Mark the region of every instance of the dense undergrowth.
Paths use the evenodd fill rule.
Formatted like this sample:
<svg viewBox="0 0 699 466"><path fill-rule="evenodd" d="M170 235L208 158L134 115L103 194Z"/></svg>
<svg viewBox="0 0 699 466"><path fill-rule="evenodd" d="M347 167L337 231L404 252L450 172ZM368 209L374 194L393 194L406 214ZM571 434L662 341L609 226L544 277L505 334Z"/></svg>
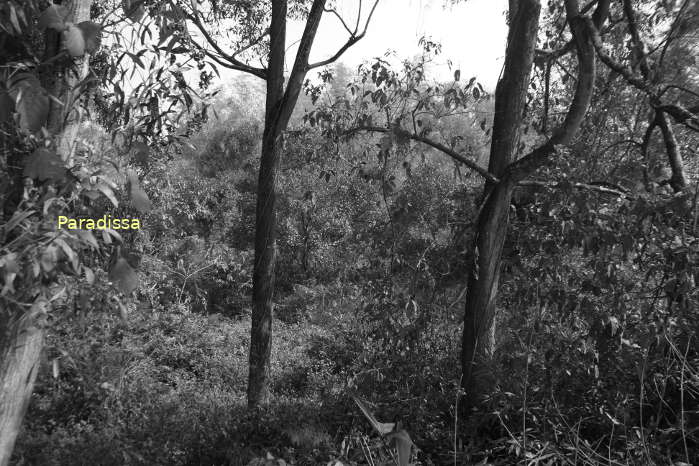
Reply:
<svg viewBox="0 0 699 466"><path fill-rule="evenodd" d="M224 101L222 107L240 109L193 132L189 146L167 146L140 168L149 173L143 184L155 204L140 233L124 236L123 246L140 275L140 289L121 304L114 302L106 271L91 284L80 282L56 311L39 379L14 456L17 465L243 465L268 454L292 464L379 464L390 460L389 447L375 435L349 395L355 393L372 402L378 419L401 421L416 445L414 464L688 464L699 452L699 358L696 332L697 274L696 203L668 194L622 198L576 189L558 172L548 174L559 183L558 189L521 189L512 206L512 230L506 242L497 321L496 384L478 412L464 412L459 405L459 354L465 278L482 186L475 177L463 176L450 164L414 145L379 165L370 155L378 140L371 137L340 146L313 130L298 131L287 143L280 186L279 256L272 365L272 405L251 412L245 407L250 324L249 309L257 145L261 133L256 111L244 102ZM454 135L464 124L441 127L447 136L466 138L478 159L487 145L487 138L472 131ZM559 162L575 165L574 150Z"/></svg>

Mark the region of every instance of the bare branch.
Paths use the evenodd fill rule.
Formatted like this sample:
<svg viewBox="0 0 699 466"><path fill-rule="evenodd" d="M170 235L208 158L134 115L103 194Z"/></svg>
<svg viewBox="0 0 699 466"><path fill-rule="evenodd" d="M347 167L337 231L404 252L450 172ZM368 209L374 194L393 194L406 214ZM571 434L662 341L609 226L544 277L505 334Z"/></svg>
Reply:
<svg viewBox="0 0 699 466"><path fill-rule="evenodd" d="M333 8L327 9L329 8L324 8L324 12L332 13L335 17L336 16L350 36L354 35L356 32L356 28L354 32L349 28L340 14ZM361 1L360 4L361 6Z"/></svg>
<svg viewBox="0 0 699 466"><path fill-rule="evenodd" d="M623 65L612 58L605 50L598 30L592 24L591 29L591 38L597 53L601 61L611 69L618 73L631 84L649 95L649 96L654 97L655 95L653 91L643 78L635 74L631 68Z"/></svg>
<svg viewBox="0 0 699 466"><path fill-rule="evenodd" d="M624 13L627 19L629 32L632 38L632 42L634 46L635 58L639 63L642 76L647 80L650 76L650 69L644 51L644 43L641 38L636 21L635 12L631 0L622 0Z"/></svg>
<svg viewBox="0 0 699 466"><path fill-rule="evenodd" d="M699 131L699 113L694 113L678 104L662 104L655 107L657 111L665 113L673 117L676 122L683 124L690 129L695 131Z"/></svg>
<svg viewBox="0 0 699 466"><path fill-rule="evenodd" d="M242 62L235 58L235 54L232 55L227 53L219 46L217 42L206 29L196 11L192 14L186 11L182 10L186 18L197 27L198 31L202 34L206 41L216 52L219 56L216 56L209 50L201 44L192 41L193 45L205 53L211 58L223 66L232 69L245 72L261 78L266 79L267 74L265 69L253 67Z"/></svg>
<svg viewBox="0 0 699 466"><path fill-rule="evenodd" d="M308 70L328 65L336 61L351 47L362 39L365 35L374 12L380 0L375 0L361 33L357 35L357 30L351 34L349 39L347 41L334 55L327 59L308 65ZM358 23L359 21L359 15L358 17Z"/></svg>
<svg viewBox="0 0 699 466"><path fill-rule="evenodd" d="M465 165L479 174L487 181L494 183L500 182L493 174L473 161L444 145L440 143L419 135L405 131L404 135L410 139L427 145L436 149L455 160ZM391 133L395 131L391 128L372 126L361 126L345 131L341 136L348 136L355 133L364 131L365 132Z"/></svg>
<svg viewBox="0 0 699 466"><path fill-rule="evenodd" d="M576 182L572 183L573 188L593 191L625 198L631 198L627 191L620 187L612 188L607 187L600 184L590 183L583 183ZM562 183L538 181L534 180L525 180L518 182L518 186L523 186L542 187L551 189L561 187Z"/></svg>

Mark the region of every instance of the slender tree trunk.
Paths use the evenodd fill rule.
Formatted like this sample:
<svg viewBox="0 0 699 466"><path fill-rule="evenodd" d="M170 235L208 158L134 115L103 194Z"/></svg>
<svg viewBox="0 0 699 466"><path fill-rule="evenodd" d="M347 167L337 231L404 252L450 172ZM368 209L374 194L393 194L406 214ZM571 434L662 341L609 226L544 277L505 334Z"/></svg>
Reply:
<svg viewBox="0 0 699 466"><path fill-rule="evenodd" d="M474 261L469 275L465 309L461 359L465 397L464 407L474 406L492 387L494 375L491 365L494 348L495 302L498 286L502 250L509 224L509 209L514 183L504 180L497 184L487 184L485 188L484 201L479 215L474 243ZM489 172L498 177L504 175L509 164L516 160L528 84L532 66L538 28L540 5L539 0L510 1L510 27L504 72L496 87L495 102L495 115L489 165Z"/></svg>
<svg viewBox="0 0 699 466"><path fill-rule="evenodd" d="M269 403L269 379L272 335L274 279L276 256L276 188L281 152L281 135L286 128L299 96L309 66L308 59L325 5L325 0L314 0L309 13L294 64L285 90L284 85L284 71L287 0L273 0L270 30L270 44L269 63L266 76L267 83L265 125L263 136L257 195L255 246L255 259L253 273L253 290L251 335L248 390L248 407Z"/></svg>
<svg viewBox="0 0 699 466"><path fill-rule="evenodd" d="M659 110L656 115L656 120L658 125L661 129L668 159L671 170L671 176L669 183L675 192L679 192L686 188L688 184L684 169L684 165L679 146L671 122L666 114Z"/></svg>
<svg viewBox="0 0 699 466"><path fill-rule="evenodd" d="M253 273L253 287L251 341L249 365L248 404L251 407L269 403L269 377L272 337L273 301L276 255L276 187L280 158L280 136L283 129L280 119L280 111L283 104L284 88L284 61L287 5L285 1L274 1L270 31L269 73L267 80L265 125L262 144L257 193L255 248L255 255Z"/></svg>
<svg viewBox="0 0 699 466"><path fill-rule="evenodd" d="M255 260L253 274L253 300L251 334L250 361L248 389L248 405L252 407L269 403L269 377L272 337L273 307L273 298L275 278L275 267L277 251L276 244L276 182L280 158L280 147L273 127L264 131L257 197L255 249Z"/></svg>
<svg viewBox="0 0 699 466"><path fill-rule="evenodd" d="M0 466L7 466L9 462L33 389L39 366L39 360L43 345L44 337L43 318L45 314L42 306L36 306L32 309L40 312L28 312L17 309L0 309Z"/></svg>

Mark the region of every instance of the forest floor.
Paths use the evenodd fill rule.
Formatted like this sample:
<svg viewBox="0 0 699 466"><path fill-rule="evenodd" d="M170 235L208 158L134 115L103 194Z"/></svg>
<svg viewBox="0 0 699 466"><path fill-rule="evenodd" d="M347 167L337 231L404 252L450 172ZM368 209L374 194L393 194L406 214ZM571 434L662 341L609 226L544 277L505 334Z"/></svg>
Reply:
<svg viewBox="0 0 699 466"><path fill-rule="evenodd" d="M54 334L16 452L17 464L67 465L90 464L247 464L251 458L271 452L281 458L295 458L298 464L315 464L332 459L334 446L342 442L342 426L359 414L344 394L342 380L332 374L337 363L330 356L339 349L332 330L307 321L303 324L276 322L272 355L272 404L262 411L250 412L245 408L250 321L249 317L229 318L216 314L207 316L183 311L144 315L134 312L126 323L108 315L81 315L67 321Z"/></svg>

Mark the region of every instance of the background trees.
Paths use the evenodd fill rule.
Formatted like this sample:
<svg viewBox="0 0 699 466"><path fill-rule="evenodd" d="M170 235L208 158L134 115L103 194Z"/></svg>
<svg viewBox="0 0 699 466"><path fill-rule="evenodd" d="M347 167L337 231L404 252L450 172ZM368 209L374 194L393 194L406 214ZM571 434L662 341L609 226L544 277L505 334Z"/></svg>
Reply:
<svg viewBox="0 0 699 466"><path fill-rule="evenodd" d="M257 194L257 206L255 226L255 255L253 277L253 315L251 333L250 368L248 399L251 406L267 403L269 398L269 370L272 335L273 300L276 256L276 181L279 164L281 139L293 112L307 73L313 69L333 63L349 48L363 38L377 2L373 2L367 19L361 18L361 5L354 30L349 29L339 16L349 35L347 42L332 56L312 64L309 59L319 24L324 11L337 12L326 9L325 1L314 1L307 12L303 3L293 4L290 12L287 0L280 0L270 3L235 4L221 10L216 3L200 7L195 4L174 4L176 12L192 23L203 37L203 44L194 39L186 42L220 65L254 75L266 80L265 112ZM305 15L305 26L289 77L285 76L287 16ZM210 34L205 23L218 22L224 19L232 19L237 23L232 30L240 36L229 52L224 51L223 39ZM252 67L237 56L251 53L267 60L267 64L261 68Z"/></svg>
<svg viewBox="0 0 699 466"><path fill-rule="evenodd" d="M390 462L390 447L374 435L348 394L366 399L380 421L398 420L418 447L412 460L426 464L535 461L638 464L690 463L697 451L697 295L695 75L688 63L692 16L688 2L593 2L576 9L576 2L537 3L511 2L509 55L501 81L494 93L456 68L449 82L434 82L427 71L440 45L423 38L423 56L400 62L388 53L355 69L336 67L309 73L294 107L284 104L291 80L272 90L258 75L273 69L253 68L229 87L213 88L214 65L244 68L273 48L264 29L273 12L269 2L179 4L168 2L118 5L114 12L93 8L92 20L103 24L102 45L90 55L87 78L72 84L72 99L92 121L77 126L70 162L51 134L26 134L21 88L40 101L49 101L24 73L38 73L42 65L7 57L3 82L14 111L5 122L5 185L1 253L2 305L19 317L37 303L50 310L44 350L36 362L36 389L12 460L29 464L247 464L269 455L302 464ZM272 92L287 121L274 142L277 253L274 339L268 354L266 388L249 391L251 328L270 314L249 306L254 281L262 147L272 111L262 103ZM59 232L54 227L57 214L96 215L104 213L139 215L146 228L134 234ZM680 153L686 186L678 190L662 128L650 129L659 111L666 116ZM312 18L311 3L288 3L286 18ZM231 50L217 41L232 29ZM37 19L44 9L27 10ZM198 90L186 83L199 77Z"/></svg>

